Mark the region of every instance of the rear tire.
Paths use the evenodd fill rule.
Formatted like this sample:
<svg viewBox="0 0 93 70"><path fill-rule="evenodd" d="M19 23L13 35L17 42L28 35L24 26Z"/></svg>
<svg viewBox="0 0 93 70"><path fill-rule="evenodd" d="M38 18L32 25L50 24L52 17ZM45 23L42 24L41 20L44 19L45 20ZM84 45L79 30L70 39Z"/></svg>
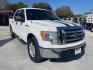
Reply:
<svg viewBox="0 0 93 70"><path fill-rule="evenodd" d="M41 59L39 47L37 40L35 37L30 37L32 38L28 39L28 46L27 50L28 48L28 53L30 57L30 59L36 63L40 63L41 61Z"/></svg>
<svg viewBox="0 0 93 70"><path fill-rule="evenodd" d="M15 38L14 31L13 33L11 26L10 29L10 34L12 38Z"/></svg>
<svg viewBox="0 0 93 70"><path fill-rule="evenodd" d="M93 26L91 29L91 32L93 32Z"/></svg>

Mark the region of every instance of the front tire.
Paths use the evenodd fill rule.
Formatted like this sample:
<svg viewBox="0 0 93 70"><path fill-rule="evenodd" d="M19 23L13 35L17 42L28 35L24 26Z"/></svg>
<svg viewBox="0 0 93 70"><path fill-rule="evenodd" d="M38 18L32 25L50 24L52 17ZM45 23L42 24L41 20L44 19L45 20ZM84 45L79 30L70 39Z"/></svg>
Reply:
<svg viewBox="0 0 93 70"><path fill-rule="evenodd" d="M39 47L37 40L35 37L30 37L32 38L28 39L28 53L32 61L34 61L36 63L40 63L41 61L41 59Z"/></svg>

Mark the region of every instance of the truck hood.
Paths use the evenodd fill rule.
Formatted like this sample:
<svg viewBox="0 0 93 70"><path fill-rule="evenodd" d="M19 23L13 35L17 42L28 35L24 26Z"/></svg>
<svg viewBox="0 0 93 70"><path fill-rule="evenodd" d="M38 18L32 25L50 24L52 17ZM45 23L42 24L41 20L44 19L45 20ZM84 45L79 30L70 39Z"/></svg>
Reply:
<svg viewBox="0 0 93 70"><path fill-rule="evenodd" d="M55 20L34 20L31 22L38 24L42 26L55 27L62 27L75 26L79 26L81 25L71 22L66 22Z"/></svg>

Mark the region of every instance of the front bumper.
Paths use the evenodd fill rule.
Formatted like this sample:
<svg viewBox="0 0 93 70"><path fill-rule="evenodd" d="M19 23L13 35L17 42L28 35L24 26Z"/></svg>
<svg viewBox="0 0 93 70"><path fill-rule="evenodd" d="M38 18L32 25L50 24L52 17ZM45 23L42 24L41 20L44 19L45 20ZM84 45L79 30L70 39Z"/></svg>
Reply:
<svg viewBox="0 0 93 70"><path fill-rule="evenodd" d="M42 59L43 58L60 58L65 56L74 55L75 55L75 49L80 48L81 48L81 53L85 52L85 49L86 43L82 43L82 44L76 46L65 48L44 48L40 47L40 51Z"/></svg>

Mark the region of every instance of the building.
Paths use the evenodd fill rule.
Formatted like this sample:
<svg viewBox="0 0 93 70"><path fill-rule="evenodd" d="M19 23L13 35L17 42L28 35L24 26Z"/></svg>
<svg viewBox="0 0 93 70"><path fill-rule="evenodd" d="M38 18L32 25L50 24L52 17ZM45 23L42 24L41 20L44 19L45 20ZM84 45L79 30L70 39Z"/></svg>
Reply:
<svg viewBox="0 0 93 70"><path fill-rule="evenodd" d="M0 25L9 25L9 19L11 11L2 9L0 11Z"/></svg>

